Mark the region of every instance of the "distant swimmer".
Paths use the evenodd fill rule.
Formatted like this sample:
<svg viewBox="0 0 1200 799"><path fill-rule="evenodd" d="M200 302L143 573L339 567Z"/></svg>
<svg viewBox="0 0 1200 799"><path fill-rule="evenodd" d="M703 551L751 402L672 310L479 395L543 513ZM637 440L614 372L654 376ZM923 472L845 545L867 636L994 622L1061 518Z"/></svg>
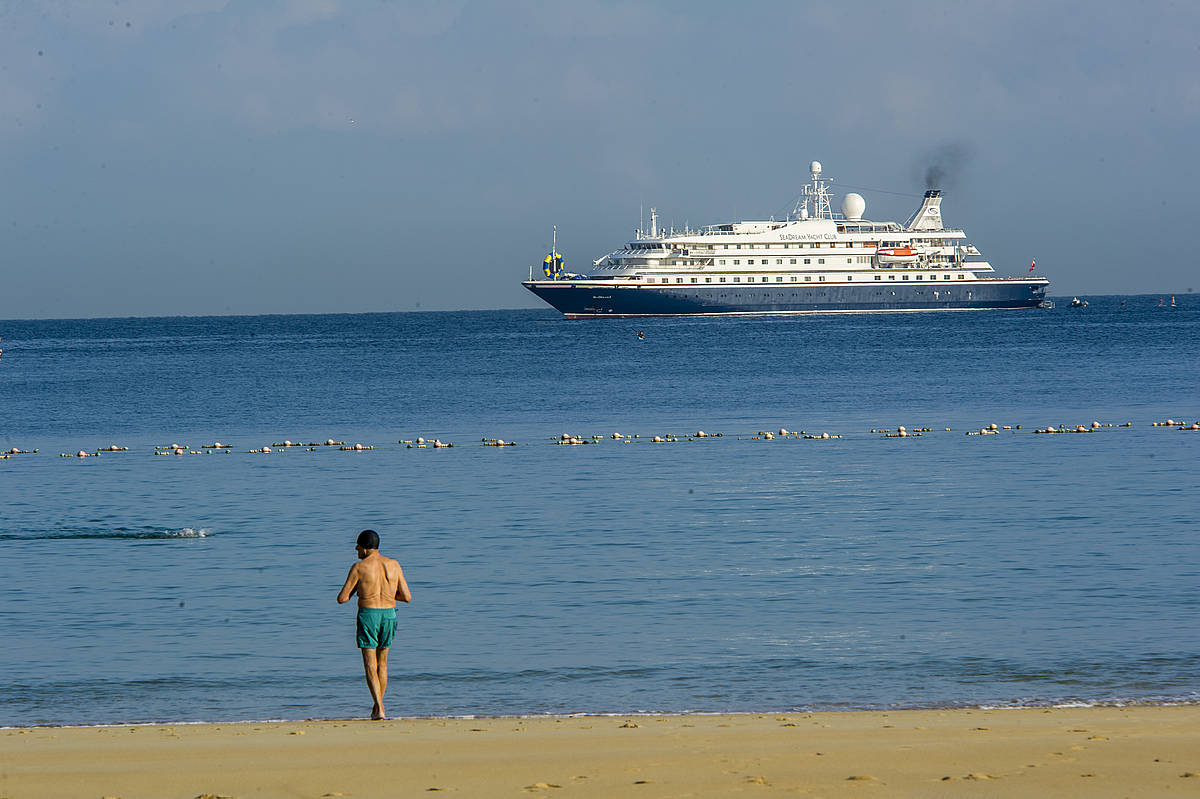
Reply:
<svg viewBox="0 0 1200 799"><path fill-rule="evenodd" d="M637 331L636 335L639 341L644 341L645 337L644 332L639 330L640 331Z"/></svg>
<svg viewBox="0 0 1200 799"><path fill-rule="evenodd" d="M366 680L373 700L371 719L380 721L386 717L383 701L388 682L387 657L395 635L397 624L395 607L397 600L407 603L411 601L412 595L400 565L397 561L379 554L379 536L374 530L363 530L359 535L355 546L359 560L350 569L345 582L337 597L337 602L342 605L354 595L358 595L358 609L356 625L357 644L361 651Z"/></svg>
<svg viewBox="0 0 1200 799"><path fill-rule="evenodd" d="M1126 301L1124 300L1122 300L1120 306L1121 309L1125 309L1126 307Z"/></svg>

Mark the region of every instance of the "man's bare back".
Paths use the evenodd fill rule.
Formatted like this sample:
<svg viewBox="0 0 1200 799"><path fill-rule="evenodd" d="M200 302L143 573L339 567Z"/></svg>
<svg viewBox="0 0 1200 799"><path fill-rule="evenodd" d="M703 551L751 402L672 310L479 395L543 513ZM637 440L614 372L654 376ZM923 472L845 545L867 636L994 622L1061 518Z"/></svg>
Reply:
<svg viewBox="0 0 1200 799"><path fill-rule="evenodd" d="M411 593L405 580L401 566L396 560L382 555L376 550L372 550L351 567L345 584L338 597L339 604L348 601L351 595L358 594L358 608L395 608L397 599L404 602L411 602Z"/></svg>

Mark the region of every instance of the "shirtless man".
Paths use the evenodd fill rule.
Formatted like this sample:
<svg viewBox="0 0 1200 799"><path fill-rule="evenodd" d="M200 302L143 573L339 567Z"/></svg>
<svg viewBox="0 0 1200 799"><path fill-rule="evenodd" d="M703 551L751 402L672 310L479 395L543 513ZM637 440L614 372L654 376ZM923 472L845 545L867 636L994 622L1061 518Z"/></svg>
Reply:
<svg viewBox="0 0 1200 799"><path fill-rule="evenodd" d="M371 717L374 721L386 718L383 700L388 680L387 657L396 629L396 601L410 602L412 597L399 562L379 554L379 536L374 530L365 530L358 536L356 547L359 561L352 566L337 599L338 604L346 603L356 592L358 596L357 643L361 651L367 684L374 702Z"/></svg>

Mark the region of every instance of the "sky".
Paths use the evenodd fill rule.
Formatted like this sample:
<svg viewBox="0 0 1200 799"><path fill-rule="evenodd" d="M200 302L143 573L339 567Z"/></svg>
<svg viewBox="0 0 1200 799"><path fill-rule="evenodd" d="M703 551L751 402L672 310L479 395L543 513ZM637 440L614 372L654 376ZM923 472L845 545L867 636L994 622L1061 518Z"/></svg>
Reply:
<svg viewBox="0 0 1200 799"><path fill-rule="evenodd" d="M929 166L943 165L943 218L966 233L1001 274L1025 274L1033 258L1057 296L1200 291L1192 242L1200 161L1200 3L1030 1L687 2L282 0L0 0L0 319L396 311L544 307L519 285L550 246L552 225L570 270L578 270L628 240L652 205L666 226L784 217L817 159L839 198L852 189L867 198L867 219L904 221L919 204Z"/></svg>

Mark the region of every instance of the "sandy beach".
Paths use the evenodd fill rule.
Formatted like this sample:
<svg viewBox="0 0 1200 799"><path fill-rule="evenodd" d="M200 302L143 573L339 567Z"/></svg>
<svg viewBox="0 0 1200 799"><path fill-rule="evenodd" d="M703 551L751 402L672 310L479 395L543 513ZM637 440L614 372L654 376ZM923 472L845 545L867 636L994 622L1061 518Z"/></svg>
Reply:
<svg viewBox="0 0 1200 799"><path fill-rule="evenodd" d="M25 728L0 731L0 796L6 799L218 797L392 797L443 792L465 797L546 796L607 797L719 797L732 795L1061 797L1200 796L1200 706L1048 709L956 710L644 717L640 716L362 720L71 728Z"/></svg>

